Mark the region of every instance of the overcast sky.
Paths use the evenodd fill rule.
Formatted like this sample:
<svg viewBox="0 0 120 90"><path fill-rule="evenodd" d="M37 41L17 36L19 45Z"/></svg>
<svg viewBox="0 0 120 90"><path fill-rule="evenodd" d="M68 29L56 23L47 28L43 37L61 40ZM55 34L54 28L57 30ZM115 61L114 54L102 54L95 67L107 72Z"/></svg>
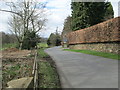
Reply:
<svg viewBox="0 0 120 90"><path fill-rule="evenodd" d="M50 34L56 31L56 27L58 27L58 31L62 32L63 28L64 19L69 15L71 15L71 5L70 7L71 0L38 0L39 2L43 1L41 2L47 2L47 6L46 8L48 12L47 16L48 20L48 22L46 24L46 30L42 31L40 35L43 37L49 37ZM9 17L10 19L10 15L9 13L1 12L0 13L0 31L3 31L7 33L10 33L7 22L8 20ZM118 1L120 0L108 0L111 1L114 11L114 17L117 17L118 15ZM3 1L0 1L0 8L4 9L8 9L7 8ZM12 0L6 0L7 2Z"/></svg>

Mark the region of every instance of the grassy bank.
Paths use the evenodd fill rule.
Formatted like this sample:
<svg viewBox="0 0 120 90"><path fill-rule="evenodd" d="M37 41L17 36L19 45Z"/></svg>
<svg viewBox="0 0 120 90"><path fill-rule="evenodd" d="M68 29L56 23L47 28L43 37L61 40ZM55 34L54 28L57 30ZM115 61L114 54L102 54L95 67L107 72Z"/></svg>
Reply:
<svg viewBox="0 0 120 90"><path fill-rule="evenodd" d="M98 56L99 56L112 59L117 59L117 61L120 57L120 55L111 53L100 52L87 50L78 50L68 49L64 49L65 51L69 51L82 53L87 54Z"/></svg>
<svg viewBox="0 0 120 90"><path fill-rule="evenodd" d="M38 43L37 47L38 46L40 48L47 48L50 47L46 44L48 43Z"/></svg>
<svg viewBox="0 0 120 90"><path fill-rule="evenodd" d="M10 43L6 44L3 44L1 48L0 49L0 50L4 50L4 49L17 47L17 44L15 43Z"/></svg>
<svg viewBox="0 0 120 90"><path fill-rule="evenodd" d="M38 58L40 58L40 60L38 64L39 68L39 87L37 88L60 88L61 87L58 73L57 72L55 64L52 60L49 55L44 52L44 48L45 50L48 46L45 44L39 44L39 48L41 49L38 49Z"/></svg>

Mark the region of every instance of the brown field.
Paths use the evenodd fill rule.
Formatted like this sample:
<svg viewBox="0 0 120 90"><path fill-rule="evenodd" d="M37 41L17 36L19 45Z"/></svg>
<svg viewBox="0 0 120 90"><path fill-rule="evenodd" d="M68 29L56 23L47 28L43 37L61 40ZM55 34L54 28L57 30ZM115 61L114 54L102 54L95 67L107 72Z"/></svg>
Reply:
<svg viewBox="0 0 120 90"><path fill-rule="evenodd" d="M33 62L34 58L34 51L28 50L19 50L15 48L11 48L7 49L3 51L2 52L2 78L3 76L2 81L3 88L7 86L7 82L11 80L18 79L18 78L27 77L32 75Z"/></svg>

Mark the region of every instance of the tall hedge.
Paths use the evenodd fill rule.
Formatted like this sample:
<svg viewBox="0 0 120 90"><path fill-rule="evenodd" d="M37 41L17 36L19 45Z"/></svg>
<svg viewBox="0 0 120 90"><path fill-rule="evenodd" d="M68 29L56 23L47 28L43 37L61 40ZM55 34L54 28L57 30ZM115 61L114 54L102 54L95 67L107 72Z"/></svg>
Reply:
<svg viewBox="0 0 120 90"><path fill-rule="evenodd" d="M81 29L77 31L72 32L68 34L67 33L67 37L70 45L71 44L86 43L92 43L107 42L117 42L115 41L119 42L118 41L120 42L120 17L116 17L118 18L111 19L102 23L100 23L96 25L83 29Z"/></svg>

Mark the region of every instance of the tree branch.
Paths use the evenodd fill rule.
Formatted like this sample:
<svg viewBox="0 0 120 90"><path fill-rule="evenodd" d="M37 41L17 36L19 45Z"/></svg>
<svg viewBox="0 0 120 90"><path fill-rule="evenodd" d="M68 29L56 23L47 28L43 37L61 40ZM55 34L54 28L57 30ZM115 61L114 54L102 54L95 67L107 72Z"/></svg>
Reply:
<svg viewBox="0 0 120 90"><path fill-rule="evenodd" d="M13 13L21 17L22 17L22 14L15 12L7 10L4 10L0 9L0 11L8 12Z"/></svg>

